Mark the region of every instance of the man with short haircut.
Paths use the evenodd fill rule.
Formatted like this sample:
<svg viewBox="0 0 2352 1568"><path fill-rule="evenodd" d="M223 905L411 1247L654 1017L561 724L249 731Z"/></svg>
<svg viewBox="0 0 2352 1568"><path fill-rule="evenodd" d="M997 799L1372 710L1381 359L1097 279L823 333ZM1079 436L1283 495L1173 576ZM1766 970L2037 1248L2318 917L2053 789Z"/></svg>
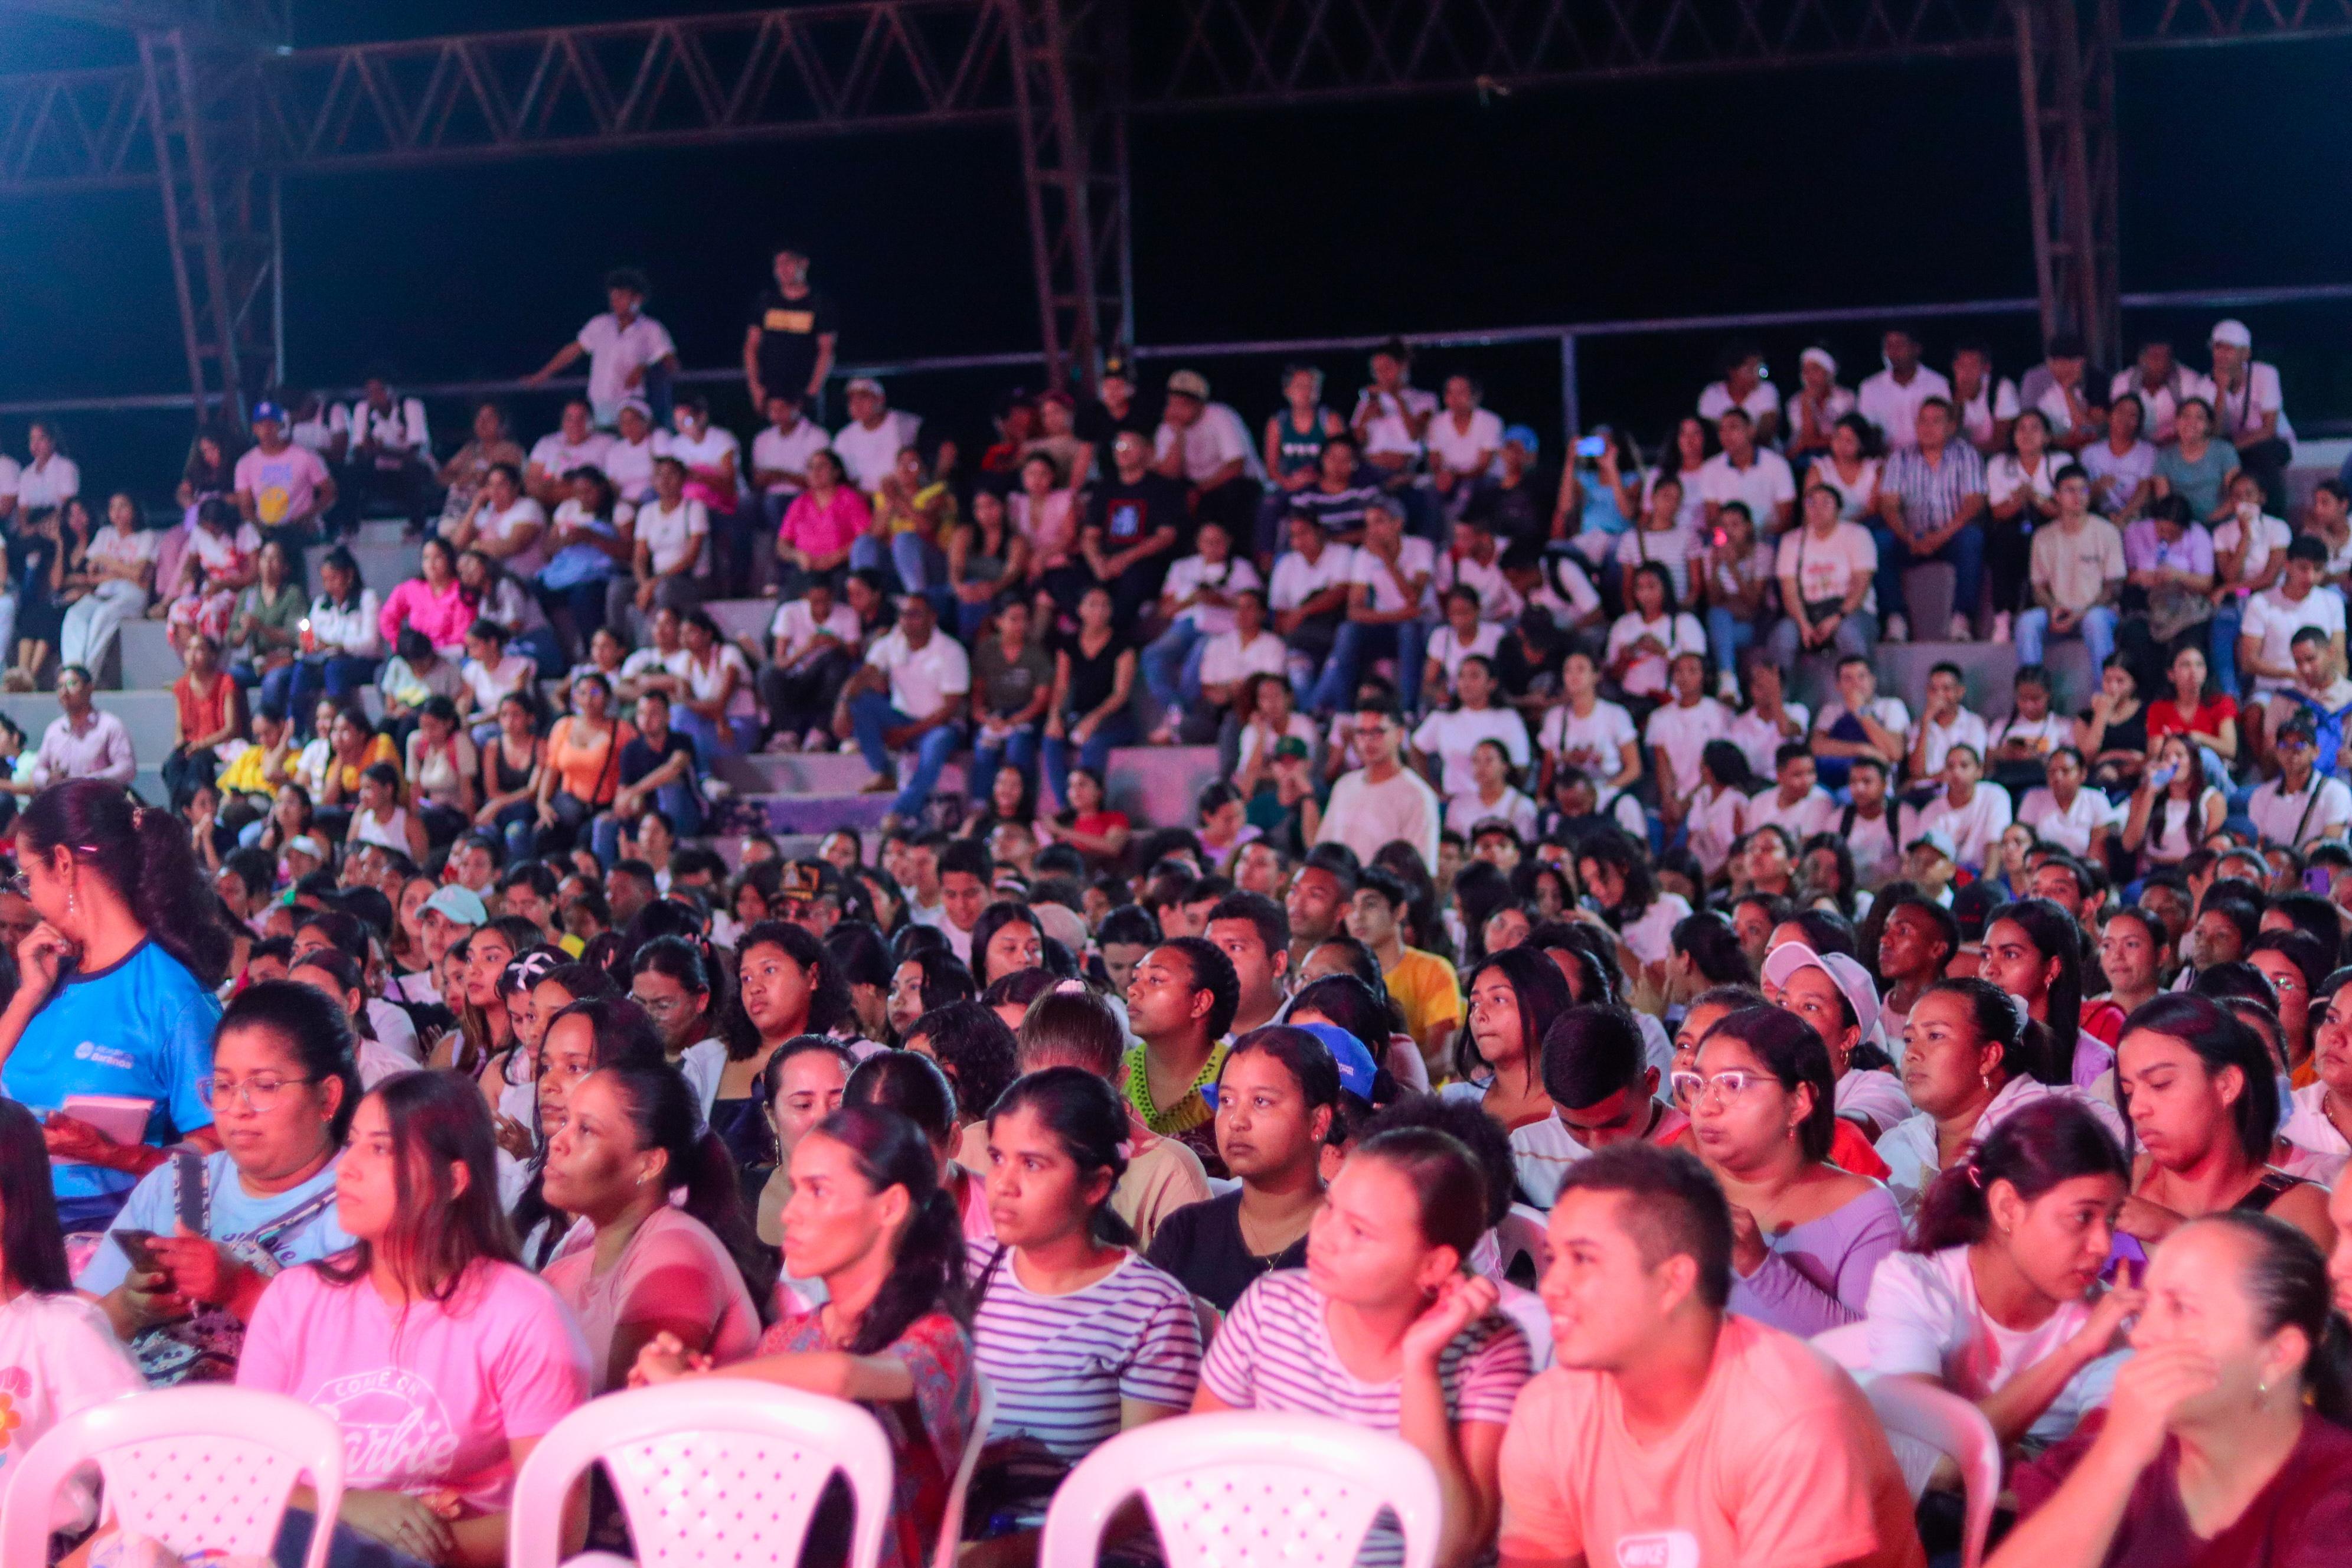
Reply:
<svg viewBox="0 0 2352 1568"><path fill-rule="evenodd" d="M1725 1310L1732 1280L1733 1222L1721 1191L1694 1154L1632 1142L1601 1150L1568 1170L1548 1225L1553 1258L1539 1285L1555 1329L1554 1364L1522 1391L1499 1453L1502 1568L1566 1568L1585 1564L1728 1564L1915 1568L1925 1563L1906 1486L1879 1421L1853 1381L1799 1340Z"/></svg>
<svg viewBox="0 0 2352 1568"><path fill-rule="evenodd" d="M1902 860L1894 805L1888 797L1888 766L1882 758L1857 757L1850 765L1848 782L1849 804L1840 810L1831 828L1847 842L1854 865L1857 886L1874 892L1899 873Z"/></svg>
<svg viewBox="0 0 2352 1568"><path fill-rule="evenodd" d="M1915 441L1890 454L1879 481L1880 521L1872 526L1879 559L1876 593L1885 620L1885 641L1900 642L1909 638L1903 576L1911 564L1945 561L1955 568L1955 592L1950 635L1958 641L1973 637L1969 613L1977 605L1982 580L1984 533L1977 524L1988 507L1985 462L1971 444L1955 438L1954 415L1948 398L1937 395L1917 406ZM1922 627L1922 636L1932 636L1937 628Z"/></svg>
<svg viewBox="0 0 2352 1568"><path fill-rule="evenodd" d="M633 268L618 268L604 277L609 311L594 316L540 369L525 378L527 384L541 384L586 354L591 360L587 394L598 426L610 428L616 422L625 400L647 396L647 371L656 368L676 374L678 363L674 342L663 323L641 312L651 290L644 274Z"/></svg>
<svg viewBox="0 0 2352 1568"><path fill-rule="evenodd" d="M572 498L572 473L583 468L593 468L602 471L614 437L594 427L593 411L585 397L567 399L561 415L559 429L541 437L530 449L524 479L525 492L551 514L565 500Z"/></svg>
<svg viewBox="0 0 2352 1568"><path fill-rule="evenodd" d="M1397 662L1398 683L1406 710L1417 707L1428 633L1422 618L1435 564L1434 550L1427 540L1406 536L1404 507L1394 497L1378 497L1368 510L1362 544L1355 552L1350 569L1348 609L1330 654L1307 704L1318 716L1339 710L1357 687L1360 677L1376 657L1393 656Z"/></svg>
<svg viewBox="0 0 2352 1568"><path fill-rule="evenodd" d="M1747 816L1748 829L1769 823L1786 827L1801 847L1814 834L1830 829L1840 811L1832 796L1817 785L1817 764L1804 742L1790 742L1779 747L1775 754L1776 786L1751 796Z"/></svg>
<svg viewBox="0 0 2352 1568"><path fill-rule="evenodd" d="M121 718L93 707L94 680L87 668L69 664L59 670L55 692L61 715L46 727L30 773L29 784L12 786L15 794L29 795L50 784L75 779L97 779L127 788L136 776L138 763L133 744Z"/></svg>
<svg viewBox="0 0 2352 1568"><path fill-rule="evenodd" d="M1156 1135L1177 1138L1193 1151L1210 1176L1222 1179L1227 1172L1216 1147L1213 1114L1201 1093L1202 1086L1215 1082L1222 1071L1228 1035L1239 1001L1239 981L1230 959L1214 943L1199 937L1180 937L1154 946L1137 965L1126 994L1130 1030L1141 1044L1129 1050L1123 1062L1125 1095L1135 1115Z"/></svg>
<svg viewBox="0 0 2352 1568"><path fill-rule="evenodd" d="M922 421L919 416L890 408L883 384L871 376L852 378L845 391L850 420L835 432L830 443L850 482L870 498L895 468L900 451L916 444Z"/></svg>
<svg viewBox="0 0 2352 1568"><path fill-rule="evenodd" d="M234 477L236 502L245 520L262 530L265 538L293 547L319 539L318 521L336 506L336 482L317 453L289 441L285 411L275 402L264 401L254 405L251 420L256 444L236 460Z"/></svg>
<svg viewBox="0 0 2352 1568"><path fill-rule="evenodd" d="M830 449L830 437L818 423L803 416L798 395L781 391L769 394L762 409L769 425L753 437L750 453L752 488L760 496L769 532L779 531L791 504L806 486L807 465L816 452Z"/></svg>
<svg viewBox="0 0 2352 1568"><path fill-rule="evenodd" d="M1274 563L1267 595L1275 631L1284 638L1288 649L1288 670L1293 689L1302 705L1311 694L1316 678L1337 638L1349 600L1349 586L1355 562L1354 548L1333 541L1309 514L1293 510L1286 522L1289 549Z"/></svg>
<svg viewBox="0 0 2352 1568"><path fill-rule="evenodd" d="M1405 1031L1418 1046L1433 1080L1442 1079L1450 1068L1451 1042L1463 1019L1461 988L1454 966L1436 954L1405 945L1401 930L1412 899L1402 879L1384 868L1372 865L1359 876L1347 917L1348 932L1365 943L1379 959L1390 994L1402 1011Z"/></svg>
<svg viewBox="0 0 2352 1568"><path fill-rule="evenodd" d="M1538 1208L1551 1208L1568 1166L1599 1150L1630 1141L1672 1145L1689 1129L1689 1117L1672 1104L1658 1099L1661 1073L1647 1058L1647 1046L1634 1016L1622 1007L1596 1005L1577 1007L1545 1027L1540 1071L1553 1114L1512 1129L1508 1136L1520 1186Z"/></svg>
<svg viewBox="0 0 2352 1568"><path fill-rule="evenodd" d="M1940 661L1930 669L1922 713L1912 741L1908 762L1909 775L1915 782L1931 781L1941 774L1949 748L1956 744L1969 744L1982 757L1988 750L1988 732L1983 719L1966 706L1965 679L1958 665Z"/></svg>
<svg viewBox="0 0 2352 1568"><path fill-rule="evenodd" d="M606 877L605 891L612 927L616 930L625 930L659 895L658 874L653 866L643 859L625 858L616 860Z"/></svg>
<svg viewBox="0 0 2352 1568"><path fill-rule="evenodd" d="M2339 837L2352 827L2352 791L2339 779L2318 773L2316 727L2310 714L2301 713L2288 720L2277 733L2273 747L2281 773L2255 790L2246 807L2263 846L2282 846L2300 851L2321 840Z"/></svg>
<svg viewBox="0 0 2352 1568"><path fill-rule="evenodd" d="M1359 864L1369 865L1382 847L1400 839L1414 847L1427 866L1435 867L1444 805L1429 784L1403 764L1399 753L1403 736L1395 701L1384 699L1358 707L1350 731L1364 766L1342 775L1333 786L1318 837L1318 843L1339 843L1353 852Z"/></svg>
<svg viewBox="0 0 2352 1568"><path fill-rule="evenodd" d="M2030 584L2035 605L2018 616L2014 626L2017 653L2021 665L2042 665L2044 637L2080 636L2095 668L2103 668L2115 646L2117 606L2126 573L2122 536L2110 521L2089 512L2090 476L2078 465L2070 463L2057 472L2053 483L2060 511L2053 521L2034 531L2031 546Z"/></svg>
<svg viewBox="0 0 2352 1568"><path fill-rule="evenodd" d="M971 963L971 934L982 911L991 899L991 865L986 848L973 839L955 839L939 853L937 864L940 892L939 919L929 922L944 932L955 955L969 967Z"/></svg>
<svg viewBox="0 0 2352 1568"><path fill-rule="evenodd" d="M2307 627L2326 637L2335 661L2340 665L2346 647L2346 603L2343 595L2320 584L2329 558L2326 542L2308 533L2296 536L2287 547L2285 570L2279 584L2245 600L2237 649L2237 667L2242 679L2251 679L2251 694L2259 698L2281 690L2295 679L2293 641Z"/></svg>
<svg viewBox="0 0 2352 1568"><path fill-rule="evenodd" d="M1096 581L1107 585L1112 595L1115 625L1128 628L1156 597L1170 563L1166 559L1191 521L1183 486L1150 469L1150 437L1138 431L1122 429L1115 434L1108 444L1108 475L1087 488L1087 508L1079 542L1080 553Z"/></svg>
<svg viewBox="0 0 2352 1568"><path fill-rule="evenodd" d="M1758 446L1754 423L1748 411L1736 406L1726 408L1717 426L1722 450L1703 463L1697 482L1705 508L1705 521L1711 531L1717 525L1725 506L1736 500L1746 505L1759 539L1770 540L1786 530L1795 516L1795 482L1788 462L1778 453Z"/></svg>
<svg viewBox="0 0 2352 1568"><path fill-rule="evenodd" d="M1281 905L1262 893L1236 890L1223 895L1208 911L1203 935L1225 953L1234 965L1239 986L1239 1000L1231 1030L1237 1037L1274 1020L1286 998L1291 934L1290 923Z"/></svg>
<svg viewBox="0 0 2352 1568"><path fill-rule="evenodd" d="M420 397L395 395L385 375L375 374L364 381L362 397L334 416L338 436L348 443L333 458L341 470L337 488L345 516L355 518L378 495L393 500L407 518L411 533L422 533L427 496L435 479L425 407Z"/></svg>
<svg viewBox="0 0 2352 1568"><path fill-rule="evenodd" d="M1945 968L1962 945L1957 920L1948 909L1929 898L1911 895L1894 900L1882 928L1874 963L1881 981L1887 988L1881 1001L1880 1022L1884 1037L1891 1042L1902 1042L1909 1014L1927 987L1944 977Z"/></svg>
<svg viewBox="0 0 2352 1568"><path fill-rule="evenodd" d="M1360 860L1344 845L1326 842L1310 849L1292 878L1284 904L1291 932L1289 973L1298 973L1314 948L1341 931L1360 874Z"/></svg>
<svg viewBox="0 0 2352 1568"><path fill-rule="evenodd" d="M925 595L905 595L897 628L875 640L864 664L845 687L839 701L873 775L862 793L890 792L894 753L917 747L917 762L899 784L890 815L897 821L911 821L920 814L946 764L961 744L961 719L972 686L970 661L962 647L938 630L936 611Z"/></svg>
<svg viewBox="0 0 2352 1568"><path fill-rule="evenodd" d="M1884 333L1882 344L1885 368L1864 380L1856 394L1856 411L1874 426L1890 451L1909 448L1918 440L1918 416L1924 404L1931 398L1951 399L1952 386L1945 375L1921 364L1921 344L1908 330L1892 327Z"/></svg>
<svg viewBox="0 0 2352 1568"><path fill-rule="evenodd" d="M752 304L742 349L743 368L751 407L766 410L780 395L796 404L818 405L837 349L837 322L831 300L809 286L810 258L804 247L796 241L778 246L772 257L772 288L763 291Z"/></svg>
<svg viewBox="0 0 2352 1568"><path fill-rule="evenodd" d="M1229 405L1211 401L1209 382L1200 373L1184 368L1170 375L1161 422L1154 437L1154 471L1186 486L1196 520L1221 521L1235 542L1254 540L1255 515L1265 477L1262 462L1244 420Z"/></svg>
<svg viewBox="0 0 2352 1568"><path fill-rule="evenodd" d="M1869 658L1852 655L1839 661L1836 670L1837 700L1825 703L1811 723L1811 748L1821 765L1818 770L1822 784L1832 790L1844 786L1853 759L1873 756L1890 768L1902 761L1908 748L1911 717L1899 698L1877 694L1875 673Z"/></svg>

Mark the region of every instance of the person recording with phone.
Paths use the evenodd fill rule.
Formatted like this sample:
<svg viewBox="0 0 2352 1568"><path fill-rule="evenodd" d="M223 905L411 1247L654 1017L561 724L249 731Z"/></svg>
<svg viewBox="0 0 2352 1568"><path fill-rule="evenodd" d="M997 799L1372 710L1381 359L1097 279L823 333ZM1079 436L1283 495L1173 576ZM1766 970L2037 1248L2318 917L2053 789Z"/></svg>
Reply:
<svg viewBox="0 0 2352 1568"><path fill-rule="evenodd" d="M136 1180L166 1160L165 1146L184 1141L209 1153L221 1148L205 1089L213 1068L213 1033L220 1010L212 994L226 970L233 942L183 826L170 813L136 806L119 785L89 778L56 784L35 795L17 821L18 890L42 919L17 947L20 987L0 1016L0 1088L13 1100L43 1111L61 1223L68 1232L102 1226L121 1207ZM143 1134L135 1141L116 1139L71 1111L77 1100L131 1116L145 1104Z"/></svg>

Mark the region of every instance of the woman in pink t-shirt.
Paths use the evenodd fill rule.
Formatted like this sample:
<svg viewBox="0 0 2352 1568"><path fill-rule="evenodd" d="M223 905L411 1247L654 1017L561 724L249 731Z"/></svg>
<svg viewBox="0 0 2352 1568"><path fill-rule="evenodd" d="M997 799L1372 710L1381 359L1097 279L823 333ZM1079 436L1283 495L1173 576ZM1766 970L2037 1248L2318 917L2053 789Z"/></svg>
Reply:
<svg viewBox="0 0 2352 1568"><path fill-rule="evenodd" d="M255 1308L238 1369L237 1384L288 1394L334 1417L345 1436L346 1483L331 1563L382 1560L376 1542L430 1563L490 1568L504 1562L511 1481L538 1440L590 1394L589 1352L577 1326L549 1287L515 1264L511 1235L499 1207L490 1115L481 1092L457 1074L423 1072L396 1076L361 1100L337 1174L338 1221L357 1245L336 1258L280 1272ZM278 1547L299 1552L306 1542L310 1515L290 1511ZM296 1490L297 1510L312 1504L307 1488Z"/></svg>
<svg viewBox="0 0 2352 1568"><path fill-rule="evenodd" d="M954 1205L938 1184L938 1161L929 1142L908 1118L880 1107L845 1105L804 1136L791 1155L792 1193L782 1213L784 1269L795 1279L823 1280L826 1302L815 1311L786 1318L767 1330L755 1358L719 1368L672 1334L661 1334L641 1353L630 1381L654 1384L715 1370L724 1376L754 1378L865 1405L880 1419L893 1447L894 1492L879 1568L917 1568L928 1559L940 1524L950 1479L977 1422L977 1387L966 1326L965 1247ZM839 1561L851 1526L846 1494L836 1489L820 1505L810 1525L809 1562Z"/></svg>
<svg viewBox="0 0 2352 1568"><path fill-rule="evenodd" d="M758 1243L743 1208L740 1179L728 1151L702 1123L696 1094L676 1068L649 1064L604 1068L586 1078L571 1093L567 1121L549 1142L542 1190L548 1204L593 1226L593 1241L548 1264L541 1276L576 1316L588 1342L596 1392L623 1386L641 1348L664 1332L723 1363L749 1356L757 1342L777 1276L774 1256ZM683 1191L683 1205L672 1205L671 1194Z"/></svg>

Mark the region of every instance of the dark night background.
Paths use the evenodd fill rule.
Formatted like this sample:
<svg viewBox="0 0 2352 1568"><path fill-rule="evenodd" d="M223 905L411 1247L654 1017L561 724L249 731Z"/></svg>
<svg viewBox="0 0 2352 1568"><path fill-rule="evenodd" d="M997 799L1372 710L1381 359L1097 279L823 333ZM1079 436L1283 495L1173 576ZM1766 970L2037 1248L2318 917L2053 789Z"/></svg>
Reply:
<svg viewBox="0 0 2352 1568"><path fill-rule="evenodd" d="M1553 322L2031 296L2033 289L2015 65L2005 58L1867 65L1528 90L1483 105L1470 93L1293 110L1139 118L1132 132L1138 336L1145 343L1495 328ZM1013 132L892 134L305 177L286 184L289 374L295 384L345 385L382 361L413 382L517 375L535 366L602 304L597 279L612 265L642 265L689 369L736 363L743 313L776 237L805 236L841 314L846 363L1030 348L1037 335ZM2131 53L2119 67L2125 290L2343 283L2352 147L2333 99L2352 63L2352 41ZM185 379L157 198L145 191L0 201L0 399L177 390ZM1647 446L1712 374L1718 339L1688 334L1586 341L1580 350L1584 419L1629 419ZM299 44L642 16L643 1L311 3L297 8ZM2352 416L2352 361L2340 343L2352 307L2244 310L2303 428ZM75 417L67 427L90 486L167 491L185 449L185 414ZM1432 353L1417 377L1429 385L1456 363L1486 376L1489 406L1558 437L1558 353L1541 344ZM0 16L0 71L110 62L127 47L101 32ZM993 393L1035 372L901 377L895 400L976 437ZM1802 342L1828 341L1850 386L1876 366L1874 332L1848 327L1761 333L1784 381ZM1927 326L1932 363L1963 331L1989 337L2007 374L2034 356L2034 322L2020 315ZM1235 359L1200 365L1255 427L1275 404L1273 361ZM2197 363L2214 311L2126 315L2126 336L2168 330ZM1362 374L1355 354L1321 355L1339 402ZM552 400L517 400L525 442L553 423ZM457 437L463 412L436 405L436 437ZM24 419L0 419L0 445L21 454ZM719 413L748 433L739 382Z"/></svg>

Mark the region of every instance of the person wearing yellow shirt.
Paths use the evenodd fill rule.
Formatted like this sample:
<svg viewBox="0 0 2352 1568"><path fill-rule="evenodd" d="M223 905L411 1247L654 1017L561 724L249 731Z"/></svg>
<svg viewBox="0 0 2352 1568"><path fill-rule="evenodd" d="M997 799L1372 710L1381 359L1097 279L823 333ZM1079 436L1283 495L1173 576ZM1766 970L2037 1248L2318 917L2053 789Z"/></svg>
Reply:
<svg viewBox="0 0 2352 1568"><path fill-rule="evenodd" d="M260 810L265 813L278 786L287 781L287 770L295 753L286 716L265 707L254 710L249 721L251 743L237 752L218 775L215 785L225 800L234 796L253 796Z"/></svg>
<svg viewBox="0 0 2352 1568"><path fill-rule="evenodd" d="M1381 867L1370 867L1360 874L1346 920L1348 930L1378 955L1389 990L1404 1013L1404 1028L1418 1047L1434 1082L1447 1072L1453 1038L1464 1017L1458 976L1453 964L1438 955L1404 944L1402 924L1412 899L1401 878Z"/></svg>

